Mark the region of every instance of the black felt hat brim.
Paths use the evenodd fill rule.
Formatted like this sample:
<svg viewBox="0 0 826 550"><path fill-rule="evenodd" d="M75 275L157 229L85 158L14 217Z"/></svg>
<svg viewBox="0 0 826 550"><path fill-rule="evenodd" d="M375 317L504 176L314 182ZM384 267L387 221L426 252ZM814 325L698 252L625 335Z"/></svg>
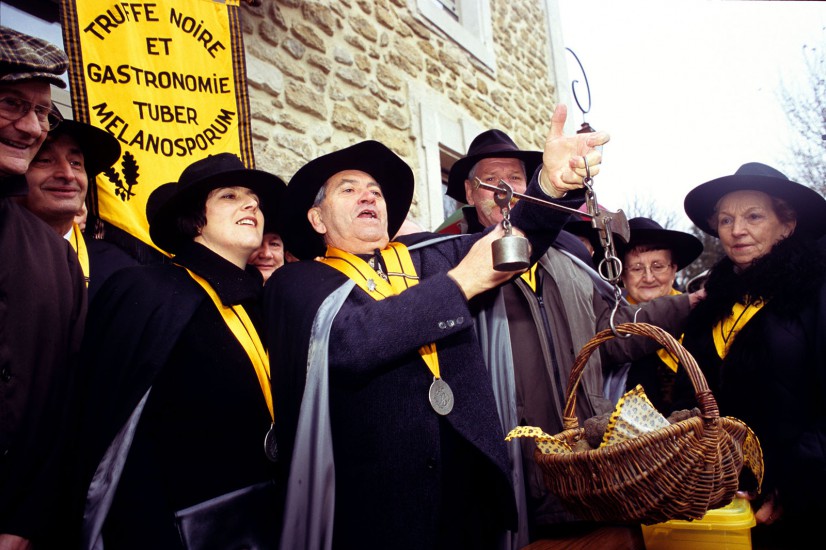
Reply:
<svg viewBox="0 0 826 550"><path fill-rule="evenodd" d="M526 179L530 179L538 166L542 163L542 152L534 151L492 151L487 153L481 153L464 157L456 161L451 168L448 178L446 195L463 204L467 203L465 183L473 166L480 161L487 158L515 158L525 162Z"/></svg>
<svg viewBox="0 0 826 550"><path fill-rule="evenodd" d="M755 172L765 167L765 174L778 173L772 169L756 163L742 166L738 174L718 178L702 184L690 191L684 201L684 208L687 215L697 227L706 233L719 238L718 232L711 226L710 220L720 199L730 192L742 190L756 190L784 200L794 209L797 215L796 231L804 231L815 239L826 234L826 200L817 191L788 179L755 173L745 173L748 166Z"/></svg>
<svg viewBox="0 0 826 550"><path fill-rule="evenodd" d="M150 236L155 245L170 253L175 253L192 238L180 232L177 219L194 205L205 204L207 195L213 190L222 187L246 187L258 196L265 221L269 216L278 217L278 205L282 202L286 188L285 183L275 175L263 171L246 168L236 156L228 152L208 157L191 165L182 174L178 182L164 184L155 189L149 197L146 210Z"/></svg>
<svg viewBox="0 0 826 550"><path fill-rule="evenodd" d="M315 231L306 215L312 206L319 191L329 178L339 172L347 170L357 170L370 174L380 186L386 203L388 224L388 235L394 236L403 223L411 205L414 191L414 179L412 170L405 161L384 145L376 141L367 140L312 160L299 169L290 181L280 209L283 229L281 235L286 249L297 258L307 260L323 254L326 249L322 236Z"/></svg>
<svg viewBox="0 0 826 550"><path fill-rule="evenodd" d="M677 266L678 271L689 265L701 255L704 247L699 239L688 233L663 229L635 229L631 228L629 244L617 243L617 249L621 258L624 256L625 252L638 245L651 245L671 250L672 260Z"/></svg>
<svg viewBox="0 0 826 550"><path fill-rule="evenodd" d="M50 137L56 138L62 135L67 135L75 138L83 153L85 170L90 180L114 164L121 157L121 147L119 142L112 134L94 126L69 119L60 122L58 126L49 133Z"/></svg>

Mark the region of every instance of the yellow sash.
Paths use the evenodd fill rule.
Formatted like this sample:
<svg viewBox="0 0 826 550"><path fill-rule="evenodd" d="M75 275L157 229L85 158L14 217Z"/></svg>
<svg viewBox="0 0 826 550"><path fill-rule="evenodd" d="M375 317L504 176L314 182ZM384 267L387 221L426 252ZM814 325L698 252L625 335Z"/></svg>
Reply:
<svg viewBox="0 0 826 550"><path fill-rule="evenodd" d="M661 361L674 372L676 372L678 368L679 362L666 348L660 348L656 352ZM682 294L679 290L672 288L667 296L681 295ZM639 303L630 296L626 296L628 302L633 305ZM683 336L681 336L678 341L682 344Z"/></svg>
<svg viewBox="0 0 826 550"><path fill-rule="evenodd" d="M381 253L388 271L388 282L379 276L366 262L357 256L328 245L325 256L317 260L338 270L354 281L360 288L377 301L393 295L397 295L418 283L418 278L408 250L406 246L397 242L391 242ZM440 369L435 342L421 347L419 352L431 372L436 379L440 379Z"/></svg>
<svg viewBox="0 0 826 550"><path fill-rule="evenodd" d="M765 304L764 300L758 299L752 302L748 297L746 304L737 303L733 306L731 315L719 322L713 329L713 337L716 350L721 359L725 358L737 334L747 323Z"/></svg>
<svg viewBox="0 0 826 550"><path fill-rule="evenodd" d="M190 276L207 292L230 330L245 350L254 368L272 419L274 418L271 389L270 369L268 355L252 322L242 306L224 306L216 292L207 281L190 270L186 269Z"/></svg>
<svg viewBox="0 0 826 550"><path fill-rule="evenodd" d="M667 366L674 372L676 372L678 368L679 362L676 357L672 354L665 348L661 348L657 350L657 354L661 361ZM682 344L683 336L680 336L679 343Z"/></svg>
<svg viewBox="0 0 826 550"><path fill-rule="evenodd" d="M90 280L89 256L83 235L77 223L73 223L71 235L69 237L69 242L71 246L75 251L77 253L84 277L87 288Z"/></svg>
<svg viewBox="0 0 826 550"><path fill-rule="evenodd" d="M528 271L525 272L520 275L520 278L525 281L535 294L537 286L536 275L537 264L533 264Z"/></svg>

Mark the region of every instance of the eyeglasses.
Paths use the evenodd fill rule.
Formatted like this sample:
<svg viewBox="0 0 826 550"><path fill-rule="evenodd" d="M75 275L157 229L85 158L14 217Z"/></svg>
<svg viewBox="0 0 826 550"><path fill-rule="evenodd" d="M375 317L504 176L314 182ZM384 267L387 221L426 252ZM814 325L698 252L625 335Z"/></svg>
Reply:
<svg viewBox="0 0 826 550"><path fill-rule="evenodd" d="M658 276L667 272L673 264L666 264L655 262L647 266L640 263L629 265L626 270L632 275L636 277L643 276L646 271L650 271L654 276Z"/></svg>
<svg viewBox="0 0 826 550"><path fill-rule="evenodd" d="M55 129L63 119L61 115L54 108L41 105L35 104L27 100L12 96L0 97L0 117L10 121L16 121L27 115L30 111L34 111L36 117L42 129L47 132Z"/></svg>

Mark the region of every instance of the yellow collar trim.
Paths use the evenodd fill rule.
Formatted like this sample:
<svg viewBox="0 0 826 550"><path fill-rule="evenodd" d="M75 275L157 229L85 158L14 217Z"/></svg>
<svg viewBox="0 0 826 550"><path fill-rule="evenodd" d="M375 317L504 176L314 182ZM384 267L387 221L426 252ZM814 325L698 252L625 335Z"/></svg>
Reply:
<svg viewBox="0 0 826 550"><path fill-rule="evenodd" d="M73 223L72 229L68 239L71 246L78 256L79 261L84 277L87 288L90 280L89 256L83 235L77 223Z"/></svg>
<svg viewBox="0 0 826 550"><path fill-rule="evenodd" d="M713 327L713 337L716 350L721 359L725 358L731 345L739 332L766 303L761 299L757 299L753 301L747 297L746 304L736 303L732 309L732 313Z"/></svg>
<svg viewBox="0 0 826 550"><path fill-rule="evenodd" d="M204 279L190 270L185 268L187 272L208 294L230 330L247 353L256 373L262 391L271 417L274 421L274 416L271 389L270 369L268 355L256 330L249 316L241 305L224 306L212 286Z"/></svg>
<svg viewBox="0 0 826 550"><path fill-rule="evenodd" d="M535 294L537 287L537 280L536 276L537 264L533 264L530 269L521 274L520 277L531 289Z"/></svg>
<svg viewBox="0 0 826 550"><path fill-rule="evenodd" d="M419 279L408 250L406 246L397 242L390 242L381 254L388 271L386 281L365 261L357 256L328 245L324 258L316 259L338 270L352 280L371 297L378 301L390 296L398 295L403 291L417 284ZM419 352L431 372L436 379L440 378L440 369L435 342L421 347Z"/></svg>

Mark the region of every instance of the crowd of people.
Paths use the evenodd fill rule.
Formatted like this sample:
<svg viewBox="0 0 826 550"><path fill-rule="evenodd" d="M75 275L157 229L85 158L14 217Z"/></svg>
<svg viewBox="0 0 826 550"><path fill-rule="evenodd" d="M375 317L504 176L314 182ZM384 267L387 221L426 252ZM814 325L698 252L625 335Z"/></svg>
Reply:
<svg viewBox="0 0 826 550"><path fill-rule="evenodd" d="M605 541L605 530L634 532L635 526L581 522L546 488L532 439L505 442L505 434L515 426L538 426L551 435L562 431L568 381L576 354L598 332L624 321L655 324L673 335L697 360L724 415L738 417L752 428L762 444L766 474L761 492L744 474L741 497L750 499L758 525L754 539L766 548L791 548L812 536L826 510L821 494L826 487L826 337L826 198L763 163L748 163L731 175L700 184L685 197L685 212L700 230L719 239L724 252L697 290L681 292L675 276L700 256L704 245L694 236L642 217L629 220L630 239L614 239L621 268L622 297L599 276L599 238L591 224L569 214L585 202L586 182L599 173L606 132L565 134L566 106L556 106L542 151L521 150L507 134L494 128L478 135L448 173L447 195L465 205L460 220L428 232L410 216L415 184L411 166L381 142L366 140L312 159L285 182L276 175L246 167L236 155L221 152L193 162L172 182L157 187L146 202L149 234L160 255L150 261L82 229L89 184L122 154L118 141L104 130L63 118L50 99L50 85L65 87L66 53L43 40L0 26L0 447L0 550L276 548L520 549L536 541ZM694 406L694 390L675 358L651 339L612 339L592 355L577 394L577 418L609 414L622 394L642 384L650 401L665 414ZM493 245L504 238L524 240L528 248L527 268L497 266ZM503 205L488 186L502 183L526 199ZM546 209L542 200L568 209Z"/></svg>

